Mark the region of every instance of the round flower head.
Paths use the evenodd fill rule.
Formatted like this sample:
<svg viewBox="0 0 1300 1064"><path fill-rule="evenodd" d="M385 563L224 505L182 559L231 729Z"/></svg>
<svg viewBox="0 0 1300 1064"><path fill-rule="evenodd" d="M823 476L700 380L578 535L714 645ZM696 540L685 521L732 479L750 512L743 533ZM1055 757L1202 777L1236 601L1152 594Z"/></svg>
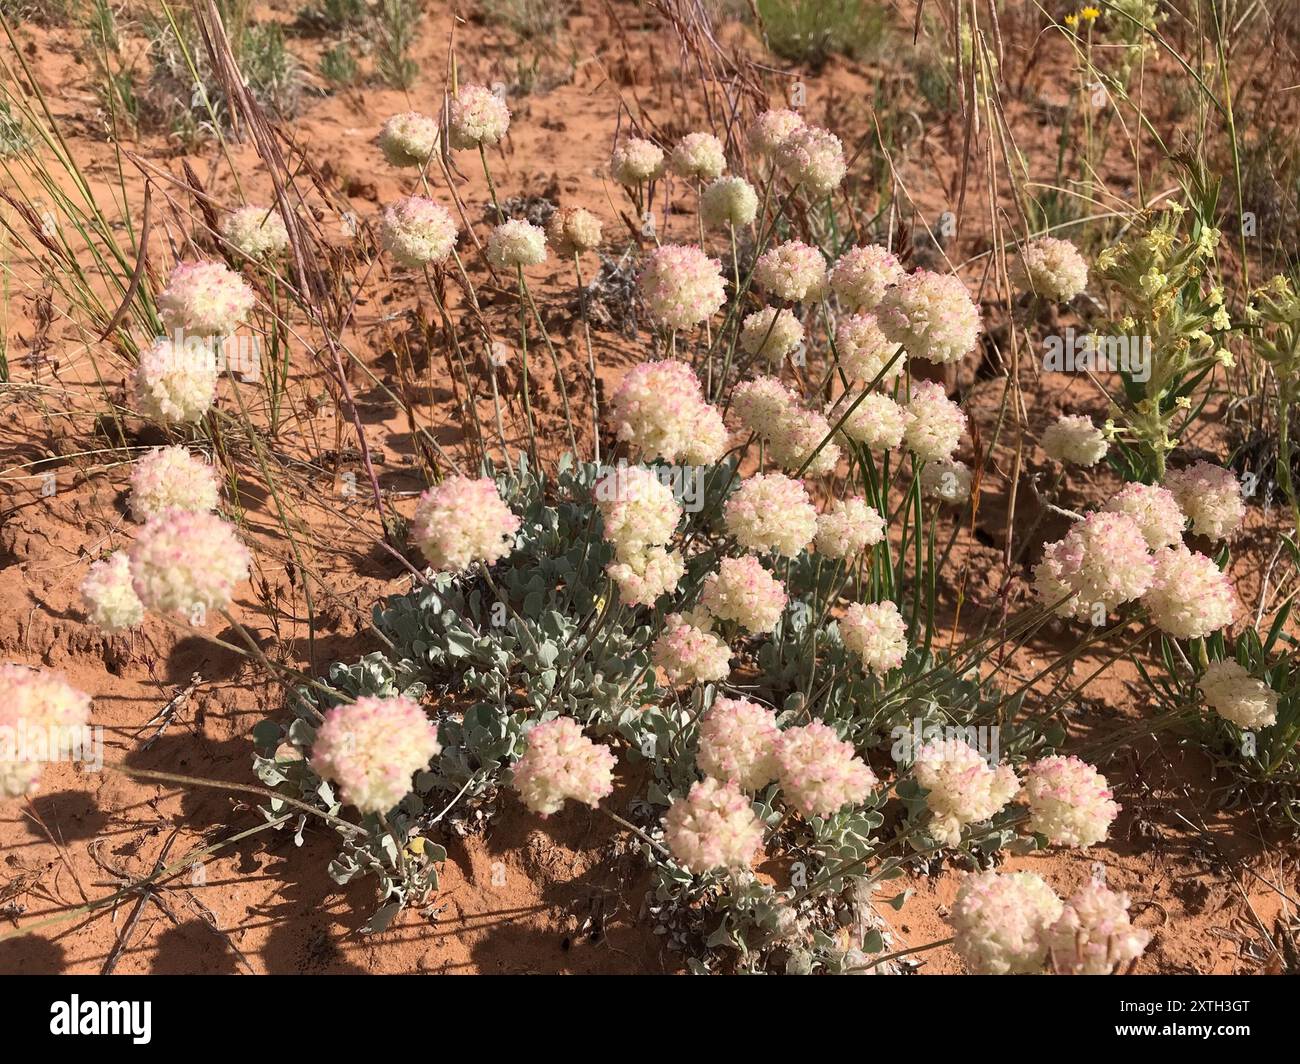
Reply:
<svg viewBox="0 0 1300 1064"><path fill-rule="evenodd" d="M1275 724L1279 696L1265 682L1253 677L1234 659L1224 659L1210 664L1198 685L1208 706L1222 717L1246 730L1258 730Z"/></svg>
<svg viewBox="0 0 1300 1064"><path fill-rule="evenodd" d="M1043 835L1053 844L1086 847L1104 841L1111 825L1121 808L1112 798L1112 792L1106 780L1096 769L1075 757L1054 755L1035 761L1028 766L1019 800L1029 806L1029 831Z"/></svg>
<svg viewBox="0 0 1300 1064"><path fill-rule="evenodd" d="M967 423L966 416L957 404L948 399L942 386L933 381L915 381L911 388L911 397L906 407L907 416L904 435L907 445L918 458L927 461L951 458L957 448Z"/></svg>
<svg viewBox="0 0 1300 1064"><path fill-rule="evenodd" d="M1068 303L1086 288L1088 277L1087 265L1074 244L1068 241L1049 237L1040 237L1024 245L1014 263L1013 280L1020 288L1051 301Z"/></svg>
<svg viewBox="0 0 1300 1064"><path fill-rule="evenodd" d="M702 402L696 412L694 423L695 434L685 442L682 458L686 464L696 466L711 465L721 460L729 445L729 437L721 413L717 408Z"/></svg>
<svg viewBox="0 0 1300 1064"><path fill-rule="evenodd" d="M870 245L850 248L841 255L831 272L829 282L832 290L848 309L869 314L879 306L889 288L906 278L906 272L896 256L883 246Z"/></svg>
<svg viewBox="0 0 1300 1064"><path fill-rule="evenodd" d="M538 724L527 733L527 750L513 767L513 784L525 806L533 812L545 817L558 811L569 798L595 808L613 789L612 772L616 762L615 756L607 747L595 743L584 735L580 725L570 717L557 717Z"/></svg>
<svg viewBox="0 0 1300 1064"><path fill-rule="evenodd" d="M411 537L434 569L441 571L461 571L477 560L490 565L509 554L521 522L501 498L494 482L486 477L475 480L455 475L423 493L418 502L411 524Z"/></svg>
<svg viewBox="0 0 1300 1064"><path fill-rule="evenodd" d="M701 132L693 132L682 138L674 148L669 160L669 167L678 176L688 179L711 181L721 176L726 169L726 160L723 146L720 140L712 134Z"/></svg>
<svg viewBox="0 0 1300 1064"><path fill-rule="evenodd" d="M398 804L410 792L414 773L426 769L431 759L442 752L435 726L418 703L404 696L387 697L361 696L354 703L338 705L326 711L311 748L310 763L316 774L337 784L341 800L364 813L384 814Z"/></svg>
<svg viewBox="0 0 1300 1064"><path fill-rule="evenodd" d="M903 346L908 355L939 364L956 362L974 350L981 330L980 310L970 298L965 286L958 277L919 269L887 291L876 312L881 328L890 340Z"/></svg>
<svg viewBox="0 0 1300 1064"><path fill-rule="evenodd" d="M1019 790L1020 784L1013 768L1005 764L991 767L985 757L967 743L956 739L943 739L924 744L917 752L913 771L918 783L929 790L925 800L931 813L930 830L936 840L947 846L958 846L964 825L987 820L1003 809Z"/></svg>
<svg viewBox="0 0 1300 1064"><path fill-rule="evenodd" d="M558 254L568 257L599 247L602 233L601 221L593 214L582 207L561 207L554 212L547 224L547 236Z"/></svg>
<svg viewBox="0 0 1300 1064"><path fill-rule="evenodd" d="M289 238L285 224L278 211L258 206L246 206L231 213L224 218L221 227L222 236L234 248L249 258L259 259L276 255L289 248Z"/></svg>
<svg viewBox="0 0 1300 1064"><path fill-rule="evenodd" d="M735 622L753 634L771 633L775 628L787 603L787 595L781 583L765 569L757 558L751 555L725 557L720 560L718 571L707 576L704 582L699 605L714 617Z"/></svg>
<svg viewBox="0 0 1300 1064"><path fill-rule="evenodd" d="M253 290L243 279L220 262L202 261L177 265L170 276L167 286L156 298L160 317L169 333L181 332L199 336L224 336L234 332L246 318L256 301Z"/></svg>
<svg viewBox="0 0 1300 1064"><path fill-rule="evenodd" d="M791 184L802 187L810 196L818 198L827 196L839 186L847 171L842 144L837 137L825 130L816 127L804 126L790 133L777 147L774 156L778 168Z"/></svg>
<svg viewBox="0 0 1300 1064"><path fill-rule="evenodd" d="M381 217L379 232L380 245L402 266L415 267L444 261L451 255L458 237L457 225L451 213L439 204L421 196L410 196L386 208Z"/></svg>
<svg viewBox="0 0 1300 1064"><path fill-rule="evenodd" d="M785 410L776 423L769 427L768 437L773 461L789 472L812 476L826 475L834 471L841 455L838 445L830 440L831 425L821 413L792 406Z"/></svg>
<svg viewBox="0 0 1300 1064"><path fill-rule="evenodd" d="M546 260L546 235L543 229L523 220L511 220L495 227L489 235L485 253L489 262L498 268L512 270L518 267L538 265Z"/></svg>
<svg viewBox="0 0 1300 1064"><path fill-rule="evenodd" d="M1058 616L1090 621L1095 625L1103 624L1108 614L1118 606L1144 595L1150 588L1155 576L1155 569L1140 528L1128 515L1097 511L1076 522L1064 538L1047 546L1043 559L1034 570L1034 584L1042 605L1052 607Z"/></svg>
<svg viewBox="0 0 1300 1064"><path fill-rule="evenodd" d="M687 796L674 798L664 818L664 840L673 857L690 873L699 874L720 869L747 869L762 845L763 827L746 797L735 784L706 778L692 785Z"/></svg>
<svg viewBox="0 0 1300 1064"><path fill-rule="evenodd" d="M1178 544L1181 540L1186 518L1172 493L1163 487L1135 482L1128 483L1105 502L1102 509L1111 512L1127 514L1137 523L1150 549L1157 550Z"/></svg>
<svg viewBox="0 0 1300 1064"><path fill-rule="evenodd" d="M1113 891L1099 881L1088 881L1065 904L1061 914L1046 931L1045 936L1052 969L1058 973L1077 975L1107 975L1124 968L1141 955L1150 940L1150 932L1132 926L1128 912L1129 900L1126 894Z"/></svg>
<svg viewBox="0 0 1300 1064"><path fill-rule="evenodd" d="M761 376L749 381L740 381L733 390L733 407L742 425L751 432L765 439L770 437L773 425L798 405L798 398L778 379L770 376Z"/></svg>
<svg viewBox="0 0 1300 1064"><path fill-rule="evenodd" d="M767 307L744 318L738 344L749 354L764 359L770 364L780 363L787 356L798 349L804 340L804 329L797 317L790 310Z"/></svg>
<svg viewBox="0 0 1300 1064"><path fill-rule="evenodd" d="M827 411L828 419L833 423L837 423L855 401L840 430L845 437L870 449L888 450L898 447L903 439L909 414L890 397L879 393L868 393L859 400L845 398L837 409L830 406Z"/></svg>
<svg viewBox="0 0 1300 1064"><path fill-rule="evenodd" d="M697 760L700 769L708 776L718 780L734 782L742 791L751 792L762 789L778 777L774 750L779 734L775 712L751 701L718 697L700 720L699 750Z"/></svg>
<svg viewBox="0 0 1300 1064"><path fill-rule="evenodd" d="M194 457L182 446L155 448L137 460L132 471L129 503L132 515L137 521L145 522L171 509L194 512L215 510L219 504L220 495L215 473L207 463Z"/></svg>
<svg viewBox="0 0 1300 1064"><path fill-rule="evenodd" d="M839 739L835 731L821 722L814 722L804 726L788 729L779 736L774 749L781 789L787 802L806 817L832 815L847 805L858 805L866 799L878 781L871 769L856 755L852 744Z"/></svg>
<svg viewBox="0 0 1300 1064"><path fill-rule="evenodd" d="M700 382L692 369L684 363L671 359L641 363L627 372L609 404L608 415L619 439L639 448L647 460L662 459L669 462L704 458L690 464L708 464L717 458L700 454L701 450L718 449L718 454L725 450L726 436L720 414L703 400Z"/></svg>
<svg viewBox="0 0 1300 1064"><path fill-rule="evenodd" d="M707 225L721 229L731 228L738 229L748 225L754 221L758 206L758 197L752 186L741 177L720 177L711 183L702 193L700 199L700 213Z"/></svg>
<svg viewBox="0 0 1300 1064"><path fill-rule="evenodd" d="M662 176L664 164L664 153L659 147L650 141L639 138L631 138L615 148L612 156L611 171L615 180L624 185L630 187Z"/></svg>
<svg viewBox="0 0 1300 1064"><path fill-rule="evenodd" d="M1237 597L1227 574L1221 571L1214 560L1180 545L1156 553L1154 560L1154 576L1150 589L1141 597L1153 622L1165 633L1179 639L1201 638L1231 624L1238 610Z"/></svg>
<svg viewBox="0 0 1300 1064"><path fill-rule="evenodd" d="M947 459L938 459L924 464L920 475L921 487L923 495L951 505L961 505L971 496L972 472L963 462Z"/></svg>
<svg viewBox="0 0 1300 1064"><path fill-rule="evenodd" d="M231 525L211 513L171 510L152 520L144 527L130 551L130 566L134 590L145 607L163 612L221 609L230 603L236 585L246 578L251 557Z"/></svg>
<svg viewBox="0 0 1300 1064"><path fill-rule="evenodd" d="M503 99L489 89L480 85L464 85L450 101L449 120L449 144L455 150L466 150L495 145L503 139L508 129L511 115Z"/></svg>
<svg viewBox="0 0 1300 1064"><path fill-rule="evenodd" d="M835 500L827 511L818 517L816 540L816 551L828 557L853 561L884 538L886 527L882 516L861 497L852 497L842 500Z"/></svg>
<svg viewBox="0 0 1300 1064"><path fill-rule="evenodd" d="M651 252L638 279L639 292L654 323L667 329L688 329L703 322L719 310L726 301L720 261L708 257L699 247L684 245L662 245Z"/></svg>
<svg viewBox="0 0 1300 1064"><path fill-rule="evenodd" d="M663 669L671 683L680 685L722 681L730 674L730 651L725 642L716 635L699 627L681 614L673 613L665 618L663 630L651 647L651 658L655 665Z"/></svg>
<svg viewBox="0 0 1300 1064"><path fill-rule="evenodd" d="M685 572L684 560L679 552L666 550L663 546L650 546L639 551L625 555L607 565L606 572L618 587L621 600L630 605L653 606L660 597L675 590Z"/></svg>
<svg viewBox="0 0 1300 1064"><path fill-rule="evenodd" d="M182 343L163 338L140 354L140 359L131 380L131 395L133 403L145 417L160 422L186 424L198 423L215 402L219 373L216 352L211 342L191 338Z"/></svg>
<svg viewBox="0 0 1300 1064"><path fill-rule="evenodd" d="M640 466L620 466L598 481L595 487L596 502L604 521L604 536L615 548L617 557L624 559L639 553L648 547L666 545L671 539L683 514L672 489L651 470Z"/></svg>
<svg viewBox="0 0 1300 1064"><path fill-rule="evenodd" d="M1087 467L1093 466L1105 456L1108 450L1108 444L1102 431L1094 425L1089 417L1081 415L1063 415L1045 430L1041 439L1042 447L1049 457L1063 464L1072 464Z"/></svg>
<svg viewBox="0 0 1300 1064"><path fill-rule="evenodd" d="M753 273L754 283L779 298L791 302L814 301L823 297L826 290L826 262L820 251L793 239L766 251L756 262Z"/></svg>
<svg viewBox="0 0 1300 1064"><path fill-rule="evenodd" d="M91 704L89 697L66 682L62 677L12 664L0 664L0 733L10 738L0 746L17 759L12 761L0 761L0 797L23 797L36 792L43 762L64 751L81 749L81 733L89 719Z"/></svg>
<svg viewBox="0 0 1300 1064"><path fill-rule="evenodd" d="M856 603L849 605L839 623L840 634L846 648L860 659L864 668L878 675L882 675L901 665L907 650L905 625L895 603L890 601L868 604Z"/></svg>
<svg viewBox="0 0 1300 1064"><path fill-rule="evenodd" d="M817 527L817 514L801 482L778 473L766 474L758 473L745 480L724 505L724 522L727 530L744 549L759 552L774 551L786 557L794 557L814 540Z"/></svg>
<svg viewBox="0 0 1300 1064"><path fill-rule="evenodd" d="M894 358L899 351L898 345L889 341L881 330L875 317L871 313L846 316L837 323L835 331L835 347L840 365L849 379L871 384L877 381L887 383L895 379L903 372L905 357Z"/></svg>
<svg viewBox="0 0 1300 1064"><path fill-rule="evenodd" d="M1235 476L1228 470L1203 460L1185 469L1171 472L1166 476L1165 485L1173 494L1179 505L1191 520L1193 533L1215 539L1225 539L1236 531L1244 518L1245 508L1240 486Z"/></svg>
<svg viewBox="0 0 1300 1064"><path fill-rule="evenodd" d="M438 149L440 138L439 123L433 118L415 111L409 111L393 115L385 122L379 134L379 147L386 160L394 167L424 167Z"/></svg>
<svg viewBox="0 0 1300 1064"><path fill-rule="evenodd" d="M110 634L128 629L142 622L145 610L133 587L128 556L124 551L118 551L108 558L92 564L80 588L88 617L93 624Z"/></svg>
<svg viewBox="0 0 1300 1064"><path fill-rule="evenodd" d="M757 155L771 157L787 137L805 127L805 121L797 112L787 109L772 109L760 114L748 130L747 136L750 147Z"/></svg>
<svg viewBox="0 0 1300 1064"><path fill-rule="evenodd" d="M1002 873L987 871L968 875L961 885L949 917L955 933L954 949L973 975L1033 974L1041 970L1047 954L1046 930L1062 912L1062 902L1038 875L1026 872Z"/></svg>

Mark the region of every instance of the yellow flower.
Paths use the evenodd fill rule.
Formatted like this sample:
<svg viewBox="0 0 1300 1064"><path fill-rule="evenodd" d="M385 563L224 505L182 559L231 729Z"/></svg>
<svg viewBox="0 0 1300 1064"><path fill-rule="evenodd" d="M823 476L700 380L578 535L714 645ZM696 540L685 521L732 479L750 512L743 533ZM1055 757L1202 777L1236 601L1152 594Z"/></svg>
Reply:
<svg viewBox="0 0 1300 1064"><path fill-rule="evenodd" d="M1063 22L1072 28L1077 27L1079 22L1079 14L1069 14L1064 17Z"/></svg>
<svg viewBox="0 0 1300 1064"><path fill-rule="evenodd" d="M1079 14L1082 19L1089 22L1095 21L1100 15L1100 10L1094 6L1089 6L1082 9Z"/></svg>

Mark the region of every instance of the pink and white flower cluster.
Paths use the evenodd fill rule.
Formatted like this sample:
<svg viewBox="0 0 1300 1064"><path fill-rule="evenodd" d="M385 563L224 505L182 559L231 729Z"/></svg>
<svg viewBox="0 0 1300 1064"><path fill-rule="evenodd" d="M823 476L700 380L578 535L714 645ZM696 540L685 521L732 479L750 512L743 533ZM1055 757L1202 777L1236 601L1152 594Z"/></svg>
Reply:
<svg viewBox="0 0 1300 1064"><path fill-rule="evenodd" d="M951 458L958 446L967 423L967 418L958 405L948 399L943 387L933 381L917 381L912 384L911 397L907 403L904 436L907 445L917 457L925 461Z"/></svg>
<svg viewBox="0 0 1300 1064"><path fill-rule="evenodd" d="M413 774L424 769L441 750L436 727L416 701L401 695L390 697L362 696L352 703L335 706L327 711L311 746L310 763L317 775L337 783L341 800L364 813L383 814L393 808L410 792Z"/></svg>
<svg viewBox="0 0 1300 1064"><path fill-rule="evenodd" d="M841 255L831 272L830 287L847 308L864 314L873 312L880 305L889 289L903 280L907 273L896 256L886 248L875 245L851 247Z"/></svg>
<svg viewBox="0 0 1300 1064"><path fill-rule="evenodd" d="M865 669L881 676L902 664L907 649L905 624L894 601L885 601L871 604L854 603L849 605L839 623L839 628L845 647L859 659Z"/></svg>
<svg viewBox="0 0 1300 1064"><path fill-rule="evenodd" d="M1031 974L1042 970L1048 951L1047 931L1061 915L1063 904L1051 888L1037 874L1026 872L1001 873L987 871L967 876L960 888L948 919L955 932L954 949L972 974Z"/></svg>
<svg viewBox="0 0 1300 1064"><path fill-rule="evenodd" d="M718 570L705 578L700 599L700 607L715 618L736 623L754 635L769 633L775 629L786 606L787 596L784 587L753 554L736 557L725 557L720 560Z"/></svg>
<svg viewBox="0 0 1300 1064"><path fill-rule="evenodd" d="M222 235L232 247L251 259L261 259L279 254L289 248L289 238L285 222L277 210L259 206L245 206L232 212L223 219L221 230Z"/></svg>
<svg viewBox="0 0 1300 1064"><path fill-rule="evenodd" d="M981 330L980 313L960 279L952 274L939 274L919 269L888 289L876 312L881 329L892 342L902 345L909 356L940 364L956 362L974 350Z"/></svg>
<svg viewBox="0 0 1300 1064"><path fill-rule="evenodd" d="M220 262L212 260L178 264L171 273L167 286L156 298L160 316L169 333L179 332L199 336L224 336L234 332L244 321L256 302L253 290L242 278Z"/></svg>
<svg viewBox="0 0 1300 1064"><path fill-rule="evenodd" d="M666 675L672 684L683 684L716 682L726 679L730 671L730 649L721 638L708 629L708 618L672 613L665 618L663 630L651 646L651 659Z"/></svg>
<svg viewBox="0 0 1300 1064"><path fill-rule="evenodd" d="M815 543L819 553L835 559L856 560L869 548L883 540L886 529L883 517L860 496L833 501L827 511L819 516Z"/></svg>
<svg viewBox="0 0 1300 1064"><path fill-rule="evenodd" d="M1054 844L1085 848L1105 840L1111 825L1121 808L1113 799L1111 790L1105 778L1091 766L1076 757L1053 755L1032 763L1027 767L1022 791L1019 797L1029 808L1029 830L1042 835Z"/></svg>
<svg viewBox="0 0 1300 1064"><path fill-rule="evenodd" d="M783 300L791 302L814 301L822 298L826 293L827 271L825 259L818 249L795 240L791 240L770 249L760 256L753 269L753 281L758 287Z"/></svg>
<svg viewBox="0 0 1300 1064"><path fill-rule="evenodd" d="M129 503L132 515L138 521L145 522L173 509L191 512L211 511L219 507L220 495L216 477L210 465L194 457L183 446L156 447L135 462L130 480L131 488Z"/></svg>
<svg viewBox="0 0 1300 1064"><path fill-rule="evenodd" d="M1107 975L1124 968L1141 956L1151 938L1150 932L1133 926L1128 911L1130 902L1127 894L1112 890L1100 881L1090 880L1080 887L1066 902L1059 917L1045 932L1051 969L1061 974L1084 975Z"/></svg>
<svg viewBox="0 0 1300 1064"><path fill-rule="evenodd" d="M1198 685L1207 705L1222 717L1244 729L1255 730L1275 724L1279 695L1267 683L1250 675L1246 669L1232 658L1210 663Z"/></svg>
<svg viewBox="0 0 1300 1064"><path fill-rule="evenodd" d="M682 512L671 488L652 471L643 467L620 466L605 476L596 486L596 501L604 522L604 537L615 547L615 559L606 570L618 585L623 599L630 604L652 605L663 594L676 588L684 572L684 562L678 552L665 550L674 534Z"/></svg>
<svg viewBox="0 0 1300 1064"><path fill-rule="evenodd" d="M502 97L482 85L463 85L451 100L449 108L449 144L455 150L468 150L495 145L503 139L509 127L511 113Z"/></svg>
<svg viewBox="0 0 1300 1064"><path fill-rule="evenodd" d="M409 111L393 115L384 123L379 135L379 147L386 160L392 165L400 167L423 167L438 149L440 138L439 124L434 118L415 111Z"/></svg>
<svg viewBox="0 0 1300 1064"><path fill-rule="evenodd" d="M1125 967L1141 955L1150 940L1150 932L1133 927L1128 912L1129 898L1094 879L1084 884L1064 903L1038 875L1028 872L999 873L988 871L967 876L962 884L948 920L955 931L955 950L973 974L1032 974L1041 972L1047 963L1057 973L1104 975Z"/></svg>
<svg viewBox="0 0 1300 1064"><path fill-rule="evenodd" d="M1239 528L1246 512L1240 484L1231 471L1202 460L1187 468L1169 472L1165 479L1165 486L1174 496L1182 510L1191 519L1193 532L1215 540L1228 538Z"/></svg>
<svg viewBox="0 0 1300 1064"><path fill-rule="evenodd" d="M931 813L930 829L937 841L949 846L958 846L964 825L987 820L1003 809L1020 790L1020 782L1013 768L1006 764L991 766L984 756L967 743L954 738L926 742L917 752L913 771L918 782L928 790L926 801Z"/></svg>
<svg viewBox="0 0 1300 1064"><path fill-rule="evenodd" d="M639 448L645 459L705 465L718 461L726 450L728 437L720 412L704 400L699 379L689 366L674 360L643 362L628 371L611 399L607 413L619 439Z"/></svg>
<svg viewBox="0 0 1300 1064"><path fill-rule="evenodd" d="M781 789L788 803L805 817L830 816L847 805L858 805L864 801L878 782L874 773L856 754L852 744L839 738L835 731L824 723L816 722L785 730L775 745L775 756Z"/></svg>
<svg viewBox="0 0 1300 1064"><path fill-rule="evenodd" d="M134 627L143 620L145 609L133 587L128 554L119 550L108 558L92 564L80 587L89 620L105 632L112 634Z"/></svg>
<svg viewBox="0 0 1300 1064"><path fill-rule="evenodd" d="M1068 303L1086 288L1088 277L1087 264L1075 245L1069 241L1050 237L1040 237L1024 245L1014 262L1013 279L1021 288L1051 301Z"/></svg>
<svg viewBox="0 0 1300 1064"><path fill-rule="evenodd" d="M749 801L735 783L710 778L693 784L687 795L673 800L664 818L665 842L673 856L686 870L697 874L715 870L748 868L762 845L763 832L762 823L753 811Z"/></svg>
<svg viewBox="0 0 1300 1064"><path fill-rule="evenodd" d="M724 505L724 522L727 530L744 549L761 553L772 551L786 557L795 557L813 541L817 530L817 513L801 482L778 473L758 473L745 480Z"/></svg>
<svg viewBox="0 0 1300 1064"><path fill-rule="evenodd" d="M174 509L166 511L149 522L140 533L130 551L129 562L134 591L146 608L168 613L225 608L232 599L236 585L245 580L251 556L231 525L210 512L190 512Z"/></svg>
<svg viewBox="0 0 1300 1064"><path fill-rule="evenodd" d="M379 229L380 244L401 266L416 267L443 262L453 253L458 235L458 229L455 219L447 209L428 198L412 195L389 206L382 213Z"/></svg>
<svg viewBox="0 0 1300 1064"><path fill-rule="evenodd" d="M665 244L651 251L638 278L638 289L652 321L660 327L673 330L689 329L707 320L724 305L726 298L720 262L696 246Z"/></svg>
<svg viewBox="0 0 1300 1064"><path fill-rule="evenodd" d="M1041 439L1042 447L1049 457L1061 463L1090 467L1106 456L1109 446L1103 432L1095 426L1089 417L1081 415L1064 415L1045 430Z"/></svg>
<svg viewBox="0 0 1300 1064"><path fill-rule="evenodd" d="M778 768L775 755L775 747L780 734L773 711L751 701L718 696L701 719L697 761L699 767L706 775L719 780L734 782L742 791L753 792L762 789L778 777Z"/></svg>
<svg viewBox="0 0 1300 1064"><path fill-rule="evenodd" d="M411 525L411 537L434 569L442 571L462 571L477 560L490 565L509 554L513 547L513 537L520 527L520 521L501 498L491 478L472 479L462 476L454 476L421 494Z"/></svg>
<svg viewBox="0 0 1300 1064"><path fill-rule="evenodd" d="M79 733L89 723L91 699L58 675L26 668L16 664L0 664L0 732L12 738L27 731L73 749ZM0 761L0 797L21 797L33 794L37 789L43 762L31 756L12 761ZM11 757L18 754L17 742L13 740ZM46 758L57 753L47 747Z"/></svg>
<svg viewBox="0 0 1300 1064"><path fill-rule="evenodd" d="M614 754L607 747L587 739L577 721L567 717L557 717L536 725L528 732L526 750L513 767L513 784L525 806L544 817L557 812L568 798L593 807L613 790L612 772L616 762Z"/></svg>

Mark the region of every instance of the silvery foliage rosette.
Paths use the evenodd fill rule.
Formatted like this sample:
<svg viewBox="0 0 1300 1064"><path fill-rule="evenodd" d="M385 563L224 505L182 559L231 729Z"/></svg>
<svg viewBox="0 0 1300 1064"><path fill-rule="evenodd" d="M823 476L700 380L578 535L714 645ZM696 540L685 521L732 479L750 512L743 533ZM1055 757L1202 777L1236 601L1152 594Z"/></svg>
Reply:
<svg viewBox="0 0 1300 1064"><path fill-rule="evenodd" d="M446 852L423 838L445 818L489 817L497 791L524 747L525 725L561 714L575 718L595 739L617 737L622 760L650 767L646 789L618 811L657 840L664 808L696 780L697 719L720 691L716 684L701 685L679 697L659 686L647 652L667 612L692 606L702 579L731 547L721 530L722 504L738 482L731 463L702 469L698 492L683 524L695 541L679 595L663 598L656 609L622 606L604 572L613 555L593 500L604 467L565 460L554 478L545 478L523 465L496 480L501 494L522 521L513 553L491 570L503 604L478 568L456 575L441 573L374 609L374 626L391 645L352 664L333 664L323 685L298 689L290 722L265 721L256 728L256 770L263 783L336 816L345 816L331 785L312 773L308 760L317 712L362 695L407 695L435 708L443 752L388 818L397 837L420 839L399 858L392 836L377 817L363 817L355 834L339 827L345 842L329 873L342 884L373 872L379 880L383 903L370 928L386 927L403 905L422 901L437 884L435 868ZM723 625L734 656L729 693L775 705L783 727L822 719L861 749L889 755L892 729L905 725L1003 723L1003 755L1021 759L1045 741L1040 731L1006 726L1022 714L1023 695L1005 702L992 686L957 676L924 649L914 649L889 684L865 675L843 646L835 623L819 607L836 578L833 568L806 553L778 570L791 600L774 634L755 637ZM839 915L824 899L854 890L881 848L882 796L828 817L782 818L776 784L755 795L754 809L770 828L781 826L774 844L797 866L798 882L815 888L792 909L787 898L748 875L692 874L641 841L638 845L655 873L651 909L674 942L706 966L722 951L739 951L756 970L795 948L793 965L832 971L846 966L844 948L829 932ZM994 824L971 830L971 845L987 848L1006 838L1010 829ZM917 815L902 826L915 850L934 850ZM924 807L924 791L905 781L898 791L909 806ZM896 861L873 872L873 884L902 875ZM265 814L281 816L288 807L270 802ZM294 836L300 842L305 818L299 817Z"/></svg>

